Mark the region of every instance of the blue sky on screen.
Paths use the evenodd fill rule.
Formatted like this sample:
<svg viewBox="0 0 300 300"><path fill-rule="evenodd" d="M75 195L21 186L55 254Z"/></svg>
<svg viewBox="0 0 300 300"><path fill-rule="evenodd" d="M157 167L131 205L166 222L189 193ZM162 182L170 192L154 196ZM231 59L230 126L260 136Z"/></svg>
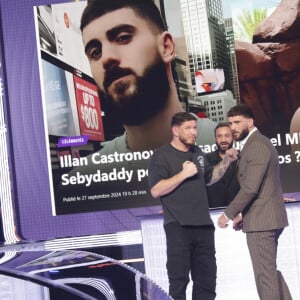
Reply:
<svg viewBox="0 0 300 300"><path fill-rule="evenodd" d="M235 15L239 15L243 10L252 10L255 8L264 8L271 9L277 7L278 5L281 1L279 0L250 0L246 1L242 0L223 0L223 7L224 17L231 17Z"/></svg>

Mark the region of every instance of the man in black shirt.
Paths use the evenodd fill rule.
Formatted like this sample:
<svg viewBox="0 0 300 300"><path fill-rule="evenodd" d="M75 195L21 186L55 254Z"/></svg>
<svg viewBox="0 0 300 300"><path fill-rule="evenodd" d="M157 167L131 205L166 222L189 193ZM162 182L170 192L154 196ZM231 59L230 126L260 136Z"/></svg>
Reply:
<svg viewBox="0 0 300 300"><path fill-rule="evenodd" d="M186 287L189 281L190 271L193 282L192 300L214 300L216 295L215 291L216 283L216 266L214 236L214 226L210 217L205 185L212 184L221 178L232 161L237 158L237 152L233 149L229 149L221 162L214 167L210 166L204 154L199 147L195 145L197 134L197 125L195 116L185 112L174 114L171 123L173 137L171 143L157 149L150 159L148 173L150 190L153 198L160 198L163 210L167 247L167 267L169 282L169 293L176 300L186 300Z"/></svg>
<svg viewBox="0 0 300 300"><path fill-rule="evenodd" d="M236 161L234 161L228 168L225 174L219 181L214 184L207 187L207 190L209 205L210 208L224 207L228 205L233 199L237 193L239 189L239 184L236 175ZM228 123L219 123L215 129L215 141L217 146L217 150L206 155L209 162L213 166L219 163L225 156L226 150L230 149L233 145L233 138L232 133L230 127Z"/></svg>

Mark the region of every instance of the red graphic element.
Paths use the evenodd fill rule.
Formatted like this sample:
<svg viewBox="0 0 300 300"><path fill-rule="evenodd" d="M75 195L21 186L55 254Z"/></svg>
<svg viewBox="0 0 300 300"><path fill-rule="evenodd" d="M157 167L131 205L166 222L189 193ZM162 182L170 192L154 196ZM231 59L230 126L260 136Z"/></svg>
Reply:
<svg viewBox="0 0 300 300"><path fill-rule="evenodd" d="M94 85L77 76L74 75L74 80L76 96L79 122L80 130L80 135L88 135L90 140L101 141L105 140L101 110L100 100L97 89L96 85Z"/></svg>

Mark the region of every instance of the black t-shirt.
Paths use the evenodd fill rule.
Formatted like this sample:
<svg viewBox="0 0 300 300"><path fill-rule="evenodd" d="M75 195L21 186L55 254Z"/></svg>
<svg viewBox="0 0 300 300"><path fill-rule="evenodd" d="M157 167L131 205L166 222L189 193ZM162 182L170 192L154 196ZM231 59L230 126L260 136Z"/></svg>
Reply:
<svg viewBox="0 0 300 300"><path fill-rule="evenodd" d="M176 221L183 225L191 225L195 226L204 225L211 225L213 223L210 217L205 182L210 181L212 173L212 168L209 164L204 154L199 147L194 146L187 152L180 151L170 145L166 145L156 150L150 159L148 171L148 177L150 189L161 180L170 178L179 173L182 169L182 164L186 161L192 161L197 165L198 173L192 177L187 179L174 190L168 194L161 197L160 199L162 204L164 215L164 222L168 223Z"/></svg>
<svg viewBox="0 0 300 300"><path fill-rule="evenodd" d="M240 188L236 174L236 167L237 161L232 162L223 176L219 181L212 185L207 187L208 200L210 208L223 207L227 206L233 200ZM219 155L217 149L216 151L206 154L206 157L211 165L213 166L219 163L223 159Z"/></svg>

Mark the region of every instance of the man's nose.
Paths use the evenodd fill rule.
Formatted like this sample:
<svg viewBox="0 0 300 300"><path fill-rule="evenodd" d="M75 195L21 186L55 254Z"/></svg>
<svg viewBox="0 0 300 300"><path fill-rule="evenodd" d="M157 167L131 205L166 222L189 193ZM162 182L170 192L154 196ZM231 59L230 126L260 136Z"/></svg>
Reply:
<svg viewBox="0 0 300 300"><path fill-rule="evenodd" d="M120 57L118 52L115 48L115 47L109 45L105 45L102 50L102 59L103 67L106 69L108 69L112 67L120 64Z"/></svg>

